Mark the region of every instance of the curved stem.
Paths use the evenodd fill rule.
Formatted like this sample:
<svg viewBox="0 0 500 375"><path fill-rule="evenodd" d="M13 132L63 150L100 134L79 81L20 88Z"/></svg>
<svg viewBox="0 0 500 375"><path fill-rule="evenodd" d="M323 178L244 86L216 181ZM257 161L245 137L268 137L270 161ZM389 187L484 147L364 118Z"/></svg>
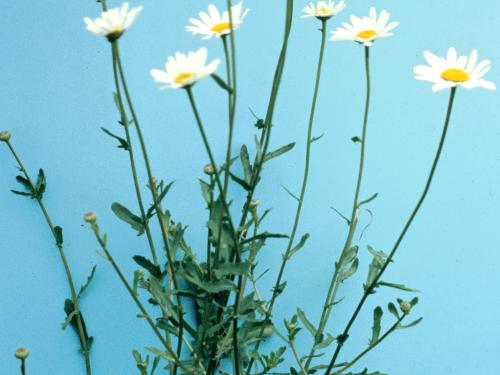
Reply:
<svg viewBox="0 0 500 375"><path fill-rule="evenodd" d="M335 364L344 342L347 338L350 330L369 295L371 294L381 277L384 273L388 266L392 261L401 243L412 224L424 201L428 193L441 156L449 126L454 101L456 93L456 87L451 88L446 117L442 133L437 151L428 177L423 192L418 201L409 218L405 224L402 231L396 241L383 266L371 284L372 285L367 285L366 289L362 297L344 330L342 336L345 340L341 343L338 343L329 365L325 374L328 374L332 369Z"/></svg>
<svg viewBox="0 0 500 375"><path fill-rule="evenodd" d="M323 333L330 316L340 284L338 281L339 269L343 258L352 245L352 240L356 231L358 210L360 193L363 180L365 160L365 155L367 140L367 134L371 92L370 65L369 53L371 48L365 46L365 63L366 85L366 95L362 131L361 146L358 173L349 226L349 231L338 262L331 280L318 327L314 344L309 354L306 364L306 368L309 368L316 351L314 347L323 337Z"/></svg>
<svg viewBox="0 0 500 375"><path fill-rule="evenodd" d="M170 274L174 288L179 291L177 279L174 268L175 254L172 254L168 237L168 223L166 223L161 203L159 199L145 143L138 117L135 111L126 81L119 51L118 42L113 42L115 50L117 64L126 99L134 122L134 126L140 143L143 157L145 164L154 206L159 223L167 257ZM176 292L176 299L179 310L179 321L178 356L181 356L182 342L184 311L181 298ZM177 373L177 364L174 364L173 375Z"/></svg>
<svg viewBox="0 0 500 375"><path fill-rule="evenodd" d="M26 375L26 359L22 358L24 359L21 359L21 363L20 367L21 375Z"/></svg>
<svg viewBox="0 0 500 375"><path fill-rule="evenodd" d="M57 236L55 227L43 202L42 198L38 196L35 197L45 219L55 240L65 272L74 308L75 316L79 338L84 356L87 375L91 375L91 368L90 355L86 335L79 308L79 303L72 275L68 261L66 257L63 245L59 241ZM24 175L29 184L31 190L35 193L35 186L21 160L10 141L7 141L6 143L17 163L20 170Z"/></svg>
<svg viewBox="0 0 500 375"><path fill-rule="evenodd" d="M264 323L259 335L262 336L266 325L271 317L274 305L278 295L280 294L280 287L287 263L290 258L290 254L292 250L301 216L309 175L311 150L312 142L312 133L319 89L323 62L326 39L327 27L326 29L327 21L322 19L321 40L320 51L317 66L316 78L312 103L310 113L307 134L306 145L305 164L301 190L292 229L287 248L283 256L283 260L273 289L273 293L264 319ZM247 367L247 371L250 371L253 364L253 358ZM255 347L256 352L259 349L261 341L258 341Z"/></svg>
<svg viewBox="0 0 500 375"><path fill-rule="evenodd" d="M126 140L128 144L128 151L133 180L136 196L147 238L154 264L158 266L158 260L149 224L143 202L137 171L133 147L129 127L129 121L126 113L121 91L116 60L116 45L112 43L112 50L113 70L116 92L122 124L125 130Z"/></svg>
<svg viewBox="0 0 500 375"><path fill-rule="evenodd" d="M146 309L137 296L109 251L106 242L106 236L102 237L96 223L91 223L91 228L102 250L123 284L138 307L142 315L146 320L159 340L173 359L174 363L179 366L184 370L190 372L182 363L179 357L168 342L165 339L161 333Z"/></svg>

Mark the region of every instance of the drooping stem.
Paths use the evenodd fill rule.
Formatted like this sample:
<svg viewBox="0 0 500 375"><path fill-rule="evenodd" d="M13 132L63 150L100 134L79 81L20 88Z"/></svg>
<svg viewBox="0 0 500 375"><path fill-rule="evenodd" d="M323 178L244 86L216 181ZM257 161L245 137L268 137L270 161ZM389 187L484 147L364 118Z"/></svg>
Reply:
<svg viewBox="0 0 500 375"><path fill-rule="evenodd" d="M123 284L141 312L142 315L146 320L159 340L173 359L174 363L186 371L190 371L183 364L177 354L171 346L165 339L142 303L126 279L123 273L109 251L106 242L106 236L101 236L98 225L95 222L91 223L91 228L102 250L106 256L106 258L111 264Z"/></svg>
<svg viewBox="0 0 500 375"><path fill-rule="evenodd" d="M130 126L123 102L118 73L116 58L116 46L113 42L112 47L112 56L113 70L116 92L117 100L119 108L122 126L124 127L127 142L128 146L127 150L129 157L133 180L136 196L140 211L141 216L154 264L158 266L158 260L153 239L150 228L149 223L144 206L141 190L138 178L137 169L135 159L134 151L131 138L129 126Z"/></svg>
<svg viewBox="0 0 500 375"><path fill-rule="evenodd" d="M84 327L81 317L78 298L68 260L65 254L64 248L56 233L56 229L41 197L37 194L34 196L49 227L57 246L61 260L63 264L74 308L74 319L76 319L78 333L84 357L87 375L91 375L91 368L90 355ZM36 189L31 179L28 172L10 141L6 141L7 146L15 159L21 172L23 173L27 181L32 192L36 193Z"/></svg>
<svg viewBox="0 0 500 375"><path fill-rule="evenodd" d="M186 90L192 110L206 150L211 164L214 168L214 173L215 181L221 195L221 198L224 210L228 218L229 227L236 249L236 262L241 263L241 251L240 249L238 235L234 227L226 198L223 193L224 192L216 162L207 137L192 91L192 87L186 87ZM237 375L239 375L241 370L239 362L239 350L237 336L237 330L233 328L233 341L234 363ZM233 320L233 327L236 325L237 329L237 318L236 315ZM236 298L236 304L237 306L239 292Z"/></svg>
<svg viewBox="0 0 500 375"><path fill-rule="evenodd" d="M446 116L440 140L424 189L420 197L409 218L406 222L402 231L396 241L384 264L376 276L371 284L366 286L363 296L356 307L343 332L341 337L347 339L350 330L368 297L372 293L380 279L393 259L400 245L419 211L427 196L441 156L445 142L450 122L453 105L456 93L456 87L451 88ZM336 362L345 341L345 340L338 343L329 365L325 374L329 374Z"/></svg>
<svg viewBox="0 0 500 375"><path fill-rule="evenodd" d="M321 39L320 51L317 66L316 78L312 103L310 111L306 142L305 163L301 189L292 229L287 247L284 253L283 258L273 290L268 309L264 319L264 323L259 335L261 337L264 331L266 325L271 317L274 305L277 298L280 293L280 287L287 263L290 258L290 254L292 250L300 221L302 210L309 177L310 167L311 150L313 139L313 134L312 134L320 83L326 41L327 27L327 20L322 20ZM253 358L246 369L249 373L253 364ZM261 341L257 341L255 348L256 352L259 349Z"/></svg>
<svg viewBox="0 0 500 375"><path fill-rule="evenodd" d="M340 284L338 279L340 266L345 255L352 245L352 240L355 233L358 220L358 214L360 193L363 180L365 161L365 154L367 142L367 134L371 92L370 65L369 53L371 48L365 46L365 63L366 85L366 95L363 122L362 130L360 155L358 173L355 191L349 225L349 231L338 262L331 280L326 298L323 308L322 313L316 334L314 344L309 354L305 367L308 369L316 351L315 346L322 339L325 328L330 316Z"/></svg>

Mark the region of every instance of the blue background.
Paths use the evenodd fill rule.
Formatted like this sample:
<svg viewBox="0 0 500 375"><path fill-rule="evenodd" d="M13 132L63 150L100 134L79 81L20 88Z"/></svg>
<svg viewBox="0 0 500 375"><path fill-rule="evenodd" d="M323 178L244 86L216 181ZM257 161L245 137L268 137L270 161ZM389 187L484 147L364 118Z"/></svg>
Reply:
<svg viewBox="0 0 500 375"><path fill-rule="evenodd" d="M116 143L100 131L101 125L119 132L112 96L111 52L105 40L87 33L81 17L98 15L100 5L87 1L3 2L0 21L2 109L0 127L11 129L13 142L33 175L42 166L49 177L46 203L56 223L64 226L67 252L78 285L85 280L93 264L98 264L97 276L82 303L89 330L96 338L92 353L94 374L130 374L136 371L130 351L155 342L145 323L135 317L136 309L110 267L96 253L97 245L81 219L83 212L94 209L118 261L130 277L136 267L130 256L147 252L145 242L115 218L108 207L115 200L135 208L127 155L114 147ZM381 348L368 355L362 365L394 375L451 374L500 374L499 250L500 121L499 92L459 90L446 147L431 193L385 279L420 289L421 302L413 315L426 317L419 327L392 335ZM429 84L413 80L412 67L423 62L422 51L426 49L443 55L453 45L464 55L477 48L481 57L494 61L488 78L500 84L499 1L441 1L351 0L347 8L329 27L353 14L364 15L372 4L389 10L401 24L393 37L376 43L372 49L373 97L363 198L379 191L379 198L370 205L375 217L361 244L389 250L421 191L441 130L448 93L433 94ZM360 132L364 97L363 48L350 42L328 43L314 134L326 134L313 148L312 172L300 232L312 233L306 248L291 261L287 270L288 288L274 312L278 323L292 315L297 305L305 307L311 319L317 323L332 267L346 233L345 223L329 209L332 205L347 214L351 205L359 148L349 140ZM15 187L15 164L4 146L0 148L0 231L2 256L0 320L0 374L15 374L18 370L12 352L20 345L30 347L29 373L40 375L82 374L83 368L74 333L61 331L64 298L69 294L59 257L38 208L32 201L14 196L8 190ZM190 225L186 236L195 249L203 246L206 215L197 180L207 159L183 91L160 91L149 75L150 68L161 67L168 54L208 46L210 58L222 57L221 43L216 40L205 42L184 31L187 20L210 3L198 0L153 1L133 2L146 8L134 26L122 39L122 54L157 176L176 182L167 204L177 219ZM267 166L258 194L265 207L274 207L265 228L277 232L290 231L295 204L279 184L297 192L300 186L307 121L320 36L316 19L299 19L304 1L297 1L289 57L275 119L272 148L297 140L297 149ZM237 36L240 89L235 150L244 142L252 145L253 119L248 107L263 116L282 35L284 1L246 0L251 12ZM201 111L219 161L223 159L226 134L226 95L208 79L195 87ZM370 333L372 307L405 294L382 290L369 303L355 326L343 360L363 349ZM361 293L370 256L363 249L360 271L340 292L346 296L329 328L337 334ZM273 241L262 254L261 268L270 268L261 288L266 294L273 280L285 242ZM309 349L310 339L305 331L300 336L301 354ZM231 191L238 203L243 197L235 186Z"/></svg>

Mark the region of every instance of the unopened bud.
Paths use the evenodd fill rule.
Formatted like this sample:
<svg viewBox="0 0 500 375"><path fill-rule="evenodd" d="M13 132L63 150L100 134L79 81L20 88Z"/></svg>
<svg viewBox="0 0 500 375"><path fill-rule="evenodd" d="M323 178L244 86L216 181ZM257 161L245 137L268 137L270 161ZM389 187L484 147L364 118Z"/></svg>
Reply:
<svg viewBox="0 0 500 375"><path fill-rule="evenodd" d="M87 212L89 213L85 213L83 219L84 217L84 221L91 224L96 222L97 218L96 214L93 212Z"/></svg>
<svg viewBox="0 0 500 375"><path fill-rule="evenodd" d="M6 130L0 132L0 141L4 142L8 142L10 140L11 136L10 132Z"/></svg>
<svg viewBox="0 0 500 375"><path fill-rule="evenodd" d="M212 164L208 164L204 166L203 170L205 174L209 175L213 175L215 172L215 170Z"/></svg>
<svg viewBox="0 0 500 375"><path fill-rule="evenodd" d="M409 314L412 308L412 306L410 302L406 301L400 301L399 305L401 310L404 314Z"/></svg>
<svg viewBox="0 0 500 375"><path fill-rule="evenodd" d="M20 360L24 360L28 357L30 353L28 349L23 347L21 347L16 350L14 354L16 358Z"/></svg>
<svg viewBox="0 0 500 375"><path fill-rule="evenodd" d="M156 186L158 182L158 181L157 177L153 176L152 175L151 180L152 184Z"/></svg>
<svg viewBox="0 0 500 375"><path fill-rule="evenodd" d="M260 203L260 200L256 199L254 199L250 201L249 205L250 209L254 209L258 207Z"/></svg>

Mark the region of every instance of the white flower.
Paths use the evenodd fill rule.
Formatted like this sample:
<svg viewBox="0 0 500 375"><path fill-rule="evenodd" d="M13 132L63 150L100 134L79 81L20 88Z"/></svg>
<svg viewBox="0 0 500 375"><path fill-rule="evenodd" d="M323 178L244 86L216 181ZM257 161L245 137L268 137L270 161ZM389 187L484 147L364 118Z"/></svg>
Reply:
<svg viewBox="0 0 500 375"><path fill-rule="evenodd" d="M209 39L213 37L221 37L230 34L231 29L229 13L226 9L221 15L217 8L213 4L208 6L208 13L202 12L199 13L199 19L192 18L189 20L190 24L186 28L187 31L191 32L195 35L199 34L203 35L203 39ZM238 4L232 6L231 11L233 27L234 30L238 29L243 22L249 10L249 9L243 10L243 0Z"/></svg>
<svg viewBox="0 0 500 375"><path fill-rule="evenodd" d="M102 12L101 17L97 18L94 20L88 17L83 18L87 28L90 32L107 37L111 42L116 40L130 27L143 9L142 6L133 8L129 10L129 3L125 3L119 8L115 8Z"/></svg>
<svg viewBox="0 0 500 375"><path fill-rule="evenodd" d="M331 0L327 1L318 1L316 5L312 2L303 9L304 15L302 15L302 18L315 17L321 20L326 20L336 15L342 11L346 6L344 1L341 1L336 4Z"/></svg>
<svg viewBox="0 0 500 375"><path fill-rule="evenodd" d="M347 23L343 23L342 26L333 31L331 40L352 40L365 45L367 47L371 46L376 39L388 37L394 35L390 32L398 26L399 26L399 22L389 22L390 13L383 9L377 18L377 12L375 8L371 7L369 16L359 18L355 16L351 16L351 24Z"/></svg>
<svg viewBox="0 0 500 375"><path fill-rule="evenodd" d="M157 83L163 84L160 89L165 89L172 88L172 89L188 87L194 84L199 80L211 74L216 71L220 63L219 59L214 60L210 64L206 65L207 59L207 48L202 48L195 52L189 52L187 55L182 53L176 53L175 57L169 57L165 65L165 70L153 69L151 70L151 74Z"/></svg>
<svg viewBox="0 0 500 375"><path fill-rule="evenodd" d="M432 88L434 92L453 87L461 86L468 89L479 87L495 91L496 87L494 83L483 79L484 75L490 70L491 62L486 59L478 63L478 57L477 50L473 50L469 56L458 56L455 48L449 48L446 59L437 56L428 51L424 51L424 57L430 66L422 65L416 66L414 69L415 78L418 80L428 81L434 84Z"/></svg>

